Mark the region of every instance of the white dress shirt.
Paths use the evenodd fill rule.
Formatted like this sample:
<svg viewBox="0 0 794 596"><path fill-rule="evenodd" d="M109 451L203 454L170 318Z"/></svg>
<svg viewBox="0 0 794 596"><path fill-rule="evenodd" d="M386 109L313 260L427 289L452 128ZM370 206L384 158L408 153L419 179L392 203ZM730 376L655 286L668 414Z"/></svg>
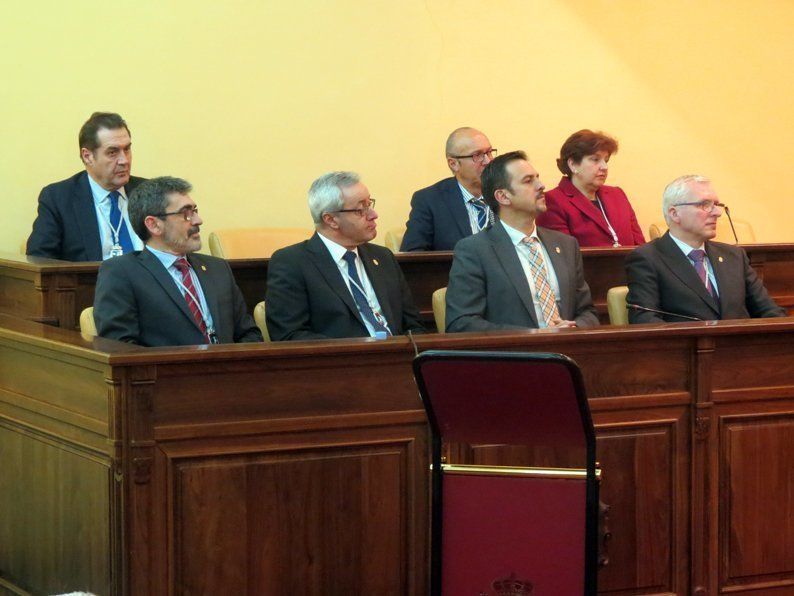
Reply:
<svg viewBox="0 0 794 596"><path fill-rule="evenodd" d="M689 260L689 254L694 250L703 250L705 254L704 263L708 279L717 296L719 296L719 290L713 268L708 257L708 254L705 250L705 244L701 244L698 248L694 248L677 238L671 233L670 234L671 238L687 258L687 259L694 268L694 264L690 258Z"/></svg>
<svg viewBox="0 0 794 596"><path fill-rule="evenodd" d="M111 203L109 198L110 192L102 188L88 173L88 179L92 194L100 233L103 260L108 259L114 242L113 234L110 222ZM123 187L118 189L120 196L118 202L123 221L128 231L134 250L143 250L144 244L130 226L128 211L128 201Z"/></svg>

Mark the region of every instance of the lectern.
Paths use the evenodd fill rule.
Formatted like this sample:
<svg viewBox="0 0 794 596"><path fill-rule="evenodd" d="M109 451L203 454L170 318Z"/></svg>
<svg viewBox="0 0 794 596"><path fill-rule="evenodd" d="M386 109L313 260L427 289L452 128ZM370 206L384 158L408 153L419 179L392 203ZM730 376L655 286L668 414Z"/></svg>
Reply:
<svg viewBox="0 0 794 596"><path fill-rule="evenodd" d="M572 359L560 354L438 351L420 353L414 361L414 372L432 430L432 543L431 594L449 596L467 594L477 596L537 594L596 594L598 499L594 430L579 368ZM520 465L449 464L444 451L454 444L473 446L508 446L523 454ZM549 462L549 453L564 453L565 466L532 465L532 460Z"/></svg>

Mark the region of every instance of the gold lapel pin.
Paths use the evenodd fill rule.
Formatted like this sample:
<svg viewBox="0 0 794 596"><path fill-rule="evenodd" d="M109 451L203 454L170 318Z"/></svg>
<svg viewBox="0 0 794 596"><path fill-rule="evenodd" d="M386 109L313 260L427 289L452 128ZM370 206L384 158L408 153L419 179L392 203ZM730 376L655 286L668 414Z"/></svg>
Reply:
<svg viewBox="0 0 794 596"><path fill-rule="evenodd" d="M559 246L558 246L554 248L559 255L561 252L561 250Z"/></svg>
<svg viewBox="0 0 794 596"><path fill-rule="evenodd" d="M377 259L373 259L373 261L374 265L378 266L379 264L378 260Z"/></svg>
<svg viewBox="0 0 794 596"><path fill-rule="evenodd" d="M201 270L206 272L206 270L207 270L205 265L201 265Z"/></svg>
<svg viewBox="0 0 794 596"><path fill-rule="evenodd" d="M723 261L724 260L722 256L720 256L719 255L718 260L721 264Z"/></svg>

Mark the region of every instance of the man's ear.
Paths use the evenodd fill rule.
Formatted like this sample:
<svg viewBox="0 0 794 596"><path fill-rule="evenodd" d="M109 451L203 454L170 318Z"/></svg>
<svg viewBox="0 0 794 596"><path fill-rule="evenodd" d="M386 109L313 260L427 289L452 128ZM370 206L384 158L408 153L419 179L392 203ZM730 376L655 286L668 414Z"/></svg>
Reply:
<svg viewBox="0 0 794 596"><path fill-rule="evenodd" d="M328 227L332 229L338 229L339 227L336 219L333 214L329 213L323 213L322 218L323 224Z"/></svg>
<svg viewBox="0 0 794 596"><path fill-rule="evenodd" d="M159 218L150 215L145 218L144 223L151 236L156 237L162 235L163 225L163 221Z"/></svg>
<svg viewBox="0 0 794 596"><path fill-rule="evenodd" d="M447 159L448 166L454 175L460 170L460 162L458 159L448 156Z"/></svg>
<svg viewBox="0 0 794 596"><path fill-rule="evenodd" d="M93 163L93 152L84 147L80 149L80 153L81 159L85 165L89 165Z"/></svg>
<svg viewBox="0 0 794 596"><path fill-rule="evenodd" d="M511 200L508 193L506 189L497 189L494 193L494 197L500 205L508 206L511 205Z"/></svg>

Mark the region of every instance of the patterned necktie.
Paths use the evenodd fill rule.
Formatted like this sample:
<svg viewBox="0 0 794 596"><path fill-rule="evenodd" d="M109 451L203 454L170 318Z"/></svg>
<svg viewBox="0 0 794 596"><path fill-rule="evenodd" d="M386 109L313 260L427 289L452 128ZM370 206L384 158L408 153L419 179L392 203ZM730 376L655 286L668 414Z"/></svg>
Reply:
<svg viewBox="0 0 794 596"><path fill-rule="evenodd" d="M387 328L378 320L363 291L363 287L355 265L356 257L356 253L351 251L347 251L342 258L347 262L348 274L351 281L350 288L355 301L361 314L371 325L376 332L381 331L391 334Z"/></svg>
<svg viewBox="0 0 794 596"><path fill-rule="evenodd" d="M470 203L475 210L477 218L477 225L479 230L485 228L488 223L488 209L481 199L470 199Z"/></svg>
<svg viewBox="0 0 794 596"><path fill-rule="evenodd" d="M701 249L697 249L691 251L687 257L693 262L695 269L709 294L715 299L717 299L717 295L708 277L704 262L705 256L705 251Z"/></svg>
<svg viewBox="0 0 794 596"><path fill-rule="evenodd" d="M559 312L556 303L556 297L552 288L549 282L540 247L539 239L535 237L525 237L521 242L528 248L529 256L529 263L535 286L536 293L546 324L549 325L555 320L559 319Z"/></svg>
<svg viewBox="0 0 794 596"><path fill-rule="evenodd" d="M125 254L133 251L133 246L126 224L122 222L122 216L119 204L120 193L117 191L111 191L108 196L110 203L110 222L113 234L118 229L118 237L112 237L111 239L114 244L119 244Z"/></svg>
<svg viewBox="0 0 794 596"><path fill-rule="evenodd" d="M190 274L190 266L186 258L183 257L178 259L174 262L174 266L179 270L182 276L182 283L186 291L184 297L191 312L195 320L208 343L209 343L209 337L207 333L207 328L198 303L197 304L198 296Z"/></svg>

